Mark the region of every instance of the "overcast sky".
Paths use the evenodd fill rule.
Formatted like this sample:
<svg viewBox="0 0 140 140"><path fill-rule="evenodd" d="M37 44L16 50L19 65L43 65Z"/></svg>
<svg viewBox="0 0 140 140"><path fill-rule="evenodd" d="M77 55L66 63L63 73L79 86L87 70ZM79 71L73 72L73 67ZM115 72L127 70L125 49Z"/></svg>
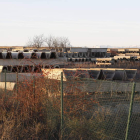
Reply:
<svg viewBox="0 0 140 140"><path fill-rule="evenodd" d="M10 45L8 46L17 45L26 45L28 39L36 35L44 34L45 36L52 35L57 37L61 36L68 37L70 41L73 46L85 46L89 47L97 45L106 45L121 46L140 45L140 0L0 0L0 46L5 45Z"/></svg>

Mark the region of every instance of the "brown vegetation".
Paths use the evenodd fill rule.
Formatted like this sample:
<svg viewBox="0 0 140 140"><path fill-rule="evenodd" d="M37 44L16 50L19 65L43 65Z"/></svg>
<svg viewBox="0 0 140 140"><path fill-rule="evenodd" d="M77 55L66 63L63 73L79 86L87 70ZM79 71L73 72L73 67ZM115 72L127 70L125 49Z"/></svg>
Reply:
<svg viewBox="0 0 140 140"><path fill-rule="evenodd" d="M3 140L5 139L10 140L20 139L21 140L33 139L34 140L57 140L61 138L60 135L61 130L60 127L60 81L45 79L41 77L37 79L35 78L32 82L27 81L23 83L18 83L18 88L12 94L7 91L7 93L3 92L0 95L0 113L1 111L0 119L0 139ZM78 88L74 88L82 85L75 85L75 81L71 82L64 86L71 87L71 92L68 94L65 90L64 103L64 123L63 136L65 140L75 140L79 139L88 140L99 140L103 139L106 140L113 139L113 137L120 138L124 138L127 119L127 111L122 109L114 114L110 108L105 108L105 106L100 104L104 101L100 101L101 97L112 97L109 95L103 95L99 93L92 95L88 95ZM111 99L106 100L106 104Z"/></svg>

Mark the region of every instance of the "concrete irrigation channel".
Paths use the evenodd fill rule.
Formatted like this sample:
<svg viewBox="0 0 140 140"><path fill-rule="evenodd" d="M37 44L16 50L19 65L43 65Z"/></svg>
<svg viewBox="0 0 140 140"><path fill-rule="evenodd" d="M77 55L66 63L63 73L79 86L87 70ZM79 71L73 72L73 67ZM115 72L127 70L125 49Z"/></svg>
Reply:
<svg viewBox="0 0 140 140"><path fill-rule="evenodd" d="M85 78L95 80L121 80L119 81L125 80L129 81L130 80L134 80L137 73L137 69L128 69L112 68L88 68L90 69L82 68L78 69L78 68L76 69L64 68L62 69L42 69L42 71L44 75L45 76L50 79L54 79L59 80L61 79L61 72L63 72L64 81L67 81L72 78L72 79L77 78L75 79L79 78L83 79Z"/></svg>
<svg viewBox="0 0 140 140"><path fill-rule="evenodd" d="M63 72L64 90L65 94L66 93L72 92L78 90L86 93L105 92L125 92L123 93L131 92L131 80L132 82L135 78L137 71L137 69L121 69L115 68L117 69L111 68L96 68L84 69L86 68L80 69L71 69L67 68L59 69L41 69L42 72L37 73L31 72L24 72L22 70L23 67L21 67L21 70L22 72L19 73L15 72L11 72L5 73L3 69L5 67L1 66L0 69L0 82L3 83L5 82L5 77L7 82L12 82L16 83L17 79L17 75L18 77L18 81L21 82L27 80L29 81L33 79L33 77L40 78L42 77L47 79L56 80L60 81L61 77L61 72ZM139 81L136 86L136 91L139 92L140 92L140 86ZM4 88L3 86L0 88ZM34 68L33 66L32 69Z"/></svg>

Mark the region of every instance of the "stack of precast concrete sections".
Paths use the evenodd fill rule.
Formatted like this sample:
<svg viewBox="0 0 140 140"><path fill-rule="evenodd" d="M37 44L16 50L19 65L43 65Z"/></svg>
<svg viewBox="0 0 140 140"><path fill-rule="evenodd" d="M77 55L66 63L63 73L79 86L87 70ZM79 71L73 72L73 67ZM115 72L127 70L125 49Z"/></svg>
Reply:
<svg viewBox="0 0 140 140"><path fill-rule="evenodd" d="M87 93L94 92L131 92L132 90L131 81L134 80L137 72L137 69L113 69L105 68L97 69L99 68L96 68L92 69L49 69L51 70L46 69L42 69L43 73L44 76L49 79L61 80L61 72L63 72L64 90L68 92L72 90L67 87L72 88L73 86L73 90L77 90L75 89L81 90L81 92L89 92ZM140 92L140 83L137 83L136 90ZM71 84L71 86L67 86L70 84Z"/></svg>
<svg viewBox="0 0 140 140"><path fill-rule="evenodd" d="M128 69L112 68L96 68L84 69L86 68L74 69L65 68L61 69L42 69L44 75L45 75L50 79L55 79L60 80L60 75L62 71L64 74L64 81L68 81L70 79L68 78L73 78L78 77L82 79L82 78L84 79L85 78L99 80L119 80L121 81L134 80L137 72L137 69Z"/></svg>
<svg viewBox="0 0 140 140"><path fill-rule="evenodd" d="M9 82L15 82L17 81L17 77L19 82L29 80L27 81L33 80L31 79L35 76L36 77L41 77L42 74L41 73L39 70L41 70L41 68L38 68L38 71L34 72L34 69L36 69L36 65L34 68L34 66L30 67L26 66L27 67L23 66L14 66L10 68L11 67L7 68L9 67L0 66L0 82L6 82L4 81Z"/></svg>
<svg viewBox="0 0 140 140"><path fill-rule="evenodd" d="M68 55L64 55L67 57L67 61L70 62L77 63L90 62L100 66L109 66L111 65L113 61L112 62L112 58L107 58L108 56L107 49L105 48L69 48L71 49L67 52L64 52Z"/></svg>
<svg viewBox="0 0 140 140"><path fill-rule="evenodd" d="M111 57L113 54L114 60L134 60L135 61L136 59L136 62L138 57L139 57L140 52L139 48L110 48L109 50L111 54Z"/></svg>
<svg viewBox="0 0 140 140"><path fill-rule="evenodd" d="M15 84L16 86L15 82L11 82L7 81L5 85L5 82L1 82L0 80L0 91L3 92L5 88L6 85L6 90L9 91L13 91L15 88ZM2 74L3 66L0 66L0 74L1 72L0 79L1 79Z"/></svg>
<svg viewBox="0 0 140 140"><path fill-rule="evenodd" d="M55 51L47 51L47 50L43 52L34 52L33 50L27 51L23 50L23 51L14 52L10 51L6 51L0 52L0 59L44 59L57 58L57 55Z"/></svg>
<svg viewBox="0 0 140 140"><path fill-rule="evenodd" d="M50 67L58 68L62 65L66 65L67 63L67 59L63 57L64 58L58 57L58 56L57 52L53 50L49 51L45 50L40 52L39 51L31 50L25 50L21 51L22 50L18 51L1 51L0 54L0 65L7 67L11 66L30 65L28 66L33 65L48 65L48 69Z"/></svg>
<svg viewBox="0 0 140 140"><path fill-rule="evenodd" d="M95 61L97 63L95 64L100 66L104 65L108 66L112 65L113 61L112 58L96 58Z"/></svg>

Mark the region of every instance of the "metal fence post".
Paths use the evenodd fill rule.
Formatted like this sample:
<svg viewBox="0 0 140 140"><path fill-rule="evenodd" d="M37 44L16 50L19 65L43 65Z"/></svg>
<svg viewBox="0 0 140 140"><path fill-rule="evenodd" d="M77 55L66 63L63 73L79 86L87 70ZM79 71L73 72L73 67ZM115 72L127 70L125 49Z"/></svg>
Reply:
<svg viewBox="0 0 140 140"><path fill-rule="evenodd" d="M33 92L35 96L35 76L33 76Z"/></svg>
<svg viewBox="0 0 140 140"><path fill-rule="evenodd" d="M6 92L7 87L6 86L7 86L6 83L7 85L6 80L6 69L5 71L5 94Z"/></svg>
<svg viewBox="0 0 140 140"><path fill-rule="evenodd" d="M60 82L61 86L61 140L63 140L63 72L61 72L61 84Z"/></svg>
<svg viewBox="0 0 140 140"><path fill-rule="evenodd" d="M33 88L34 100L34 107L35 105L35 76L33 76Z"/></svg>
<svg viewBox="0 0 140 140"><path fill-rule="evenodd" d="M136 83L134 81L133 84L132 91L130 103L129 112L127 123L126 131L125 140L128 140L129 130L131 117L132 113L133 103L134 99L135 87Z"/></svg>
<svg viewBox="0 0 140 140"><path fill-rule="evenodd" d="M18 97L18 73L17 71L16 80L16 84L17 86L16 87L16 92Z"/></svg>

